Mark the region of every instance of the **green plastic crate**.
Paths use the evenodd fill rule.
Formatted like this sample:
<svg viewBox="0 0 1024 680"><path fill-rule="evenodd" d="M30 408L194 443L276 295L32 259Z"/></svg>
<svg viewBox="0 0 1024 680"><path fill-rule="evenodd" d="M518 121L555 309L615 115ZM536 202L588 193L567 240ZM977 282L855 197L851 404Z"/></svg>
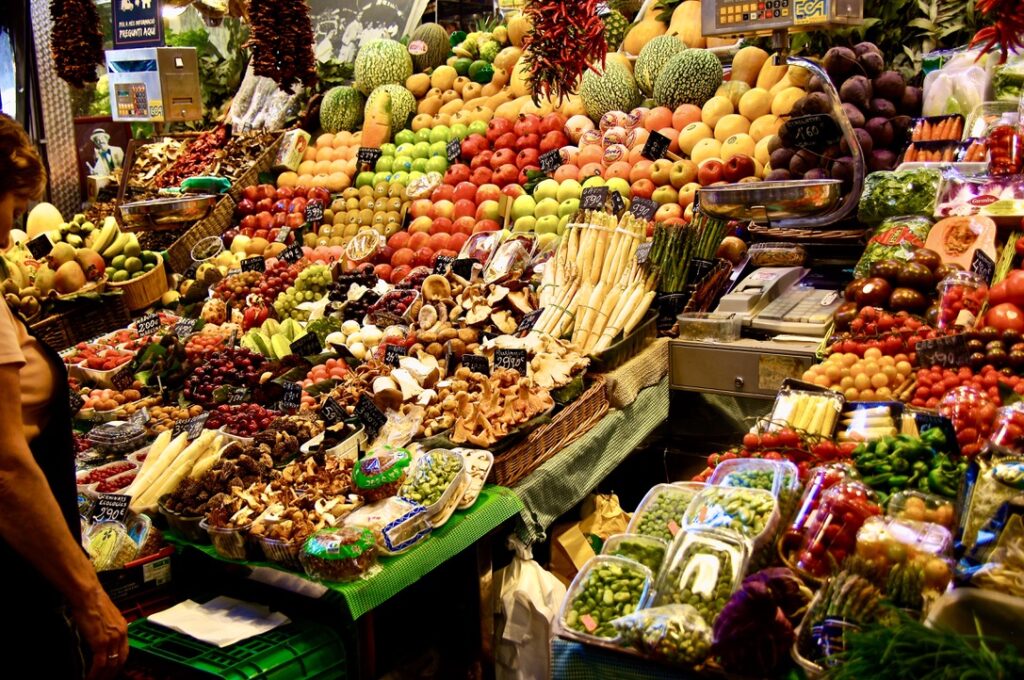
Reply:
<svg viewBox="0 0 1024 680"><path fill-rule="evenodd" d="M133 653L149 654L161 660L185 666L197 671L228 680L321 680L345 678L347 673L345 649L340 637L329 626L308 622L293 622L264 634L224 648L215 647L150 622L146 619L141 619L129 625L129 642Z"/></svg>

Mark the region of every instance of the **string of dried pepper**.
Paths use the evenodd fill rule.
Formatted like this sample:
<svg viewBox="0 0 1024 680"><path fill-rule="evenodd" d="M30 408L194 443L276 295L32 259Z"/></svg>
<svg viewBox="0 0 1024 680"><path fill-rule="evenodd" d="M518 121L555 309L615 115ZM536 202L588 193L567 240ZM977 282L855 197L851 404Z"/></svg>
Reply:
<svg viewBox="0 0 1024 680"><path fill-rule="evenodd" d="M317 80L313 47L314 36L311 23L309 7L305 0L251 0L249 7L249 18L252 31L248 46L252 46L254 71L257 75L271 78L285 90L298 81L312 88Z"/></svg>
<svg viewBox="0 0 1024 680"><path fill-rule="evenodd" d="M73 86L79 88L83 87L85 82L94 82L98 80L97 66L103 63L103 37L100 25L100 17L92 0L51 0L50 11L52 21L51 40L51 53L54 59L58 76Z"/></svg>
<svg viewBox="0 0 1024 680"><path fill-rule="evenodd" d="M607 50L603 23L597 14L597 0L584 0L577 2L566 2L562 0L529 0L523 11L531 20L532 28L524 38L524 57L529 65L529 81L532 87L534 100L538 101L542 96L561 101L565 97L575 92L585 69L595 70L593 65L599 63L603 66Z"/></svg>
<svg viewBox="0 0 1024 680"><path fill-rule="evenodd" d="M976 0L976 10L987 19L993 20L993 24L979 30L972 39L970 47L981 46L981 54L986 54L998 46L1001 55L1000 64L1005 62L1010 51L1018 51L1024 49L1024 0Z"/></svg>

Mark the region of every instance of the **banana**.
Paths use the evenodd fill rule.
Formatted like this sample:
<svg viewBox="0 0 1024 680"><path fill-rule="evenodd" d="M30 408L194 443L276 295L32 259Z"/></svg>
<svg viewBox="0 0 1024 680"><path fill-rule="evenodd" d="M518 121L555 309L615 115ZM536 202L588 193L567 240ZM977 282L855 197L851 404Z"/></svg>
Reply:
<svg viewBox="0 0 1024 680"><path fill-rule="evenodd" d="M100 253L105 260L109 260L121 253L129 241L129 233L122 232L117 237L113 244Z"/></svg>
<svg viewBox="0 0 1024 680"><path fill-rule="evenodd" d="M89 247L102 255L106 249L110 247L120 236L121 234L116 221L112 216L108 216L104 221L103 225L100 229L94 230L91 235L92 240Z"/></svg>

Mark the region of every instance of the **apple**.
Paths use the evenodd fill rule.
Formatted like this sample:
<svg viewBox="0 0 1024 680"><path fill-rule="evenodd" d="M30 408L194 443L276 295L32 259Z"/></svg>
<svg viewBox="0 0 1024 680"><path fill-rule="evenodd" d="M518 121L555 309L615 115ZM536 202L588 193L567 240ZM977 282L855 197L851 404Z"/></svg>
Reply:
<svg viewBox="0 0 1024 680"><path fill-rule="evenodd" d="M407 156L411 157L413 155L413 151L415 147L415 143L413 142L411 143L405 143L397 145L393 154L392 155L396 157L403 156Z"/></svg>
<svg viewBox="0 0 1024 680"><path fill-rule="evenodd" d="M555 197L561 202L573 198L580 198L582 191L582 185L577 181L573 179L562 181L558 186L557 192Z"/></svg>
<svg viewBox="0 0 1024 680"><path fill-rule="evenodd" d="M537 202L534 211L534 215L539 218L551 215L557 215L559 210L559 203L556 198L550 197L552 198L545 198Z"/></svg>
<svg viewBox="0 0 1024 680"><path fill-rule="evenodd" d="M538 149L540 145L540 136L535 133L532 133L520 136L516 139L514 148L518 151L529 148Z"/></svg>
<svg viewBox="0 0 1024 680"><path fill-rule="evenodd" d="M413 157L408 155L401 155L394 158L391 171L395 172L402 171L408 172L412 169Z"/></svg>
<svg viewBox="0 0 1024 680"><path fill-rule="evenodd" d="M678 189L685 185L696 180L697 174L697 166L692 160L685 159L674 162L670 174L670 182L674 188Z"/></svg>
<svg viewBox="0 0 1024 680"><path fill-rule="evenodd" d="M430 143L426 141L416 142L413 148L412 157L415 159L427 159L430 155Z"/></svg>
<svg viewBox="0 0 1024 680"><path fill-rule="evenodd" d="M702 186L706 186L724 180L724 165L721 160L714 158L704 159L698 169L698 181Z"/></svg>
<svg viewBox="0 0 1024 680"><path fill-rule="evenodd" d="M580 199L576 198L569 198L559 202L559 216L571 215L579 210Z"/></svg>
<svg viewBox="0 0 1024 680"><path fill-rule="evenodd" d="M514 131L517 136L522 136L530 134L539 134L541 131L541 121L540 117L534 114L520 114L514 126Z"/></svg>
<svg viewBox="0 0 1024 680"><path fill-rule="evenodd" d="M253 203L254 203L260 199L259 188L257 185L251 185L243 188L243 197Z"/></svg>
<svg viewBox="0 0 1024 680"><path fill-rule="evenodd" d="M394 158L389 156L381 156L377 161L374 167L375 172L393 172Z"/></svg>
<svg viewBox="0 0 1024 680"><path fill-rule="evenodd" d="M474 120L467 126L469 134L478 134L482 136L486 133L487 126L487 122L480 120Z"/></svg>
<svg viewBox="0 0 1024 680"><path fill-rule="evenodd" d="M481 152L470 161L470 168L474 170L480 167L486 167L490 168L490 161L493 156L493 152L490 150L486 150Z"/></svg>
<svg viewBox="0 0 1024 680"><path fill-rule="evenodd" d="M276 188L273 184L265 183L259 185L259 190L261 198L268 198L272 200L276 200Z"/></svg>
<svg viewBox="0 0 1024 680"><path fill-rule="evenodd" d="M504 134L513 132L514 125L511 120L503 118L492 118L487 124L486 138L492 143Z"/></svg>
<svg viewBox="0 0 1024 680"><path fill-rule="evenodd" d="M474 184L479 186L486 184L491 183L493 174L491 168L486 165L482 165L474 169L469 180Z"/></svg>
<svg viewBox="0 0 1024 680"><path fill-rule="evenodd" d="M450 184L446 183L438 186L431 194L430 201L448 200L454 200L454 186ZM469 173L469 169L465 166L460 166L466 170L466 181L468 181Z"/></svg>
<svg viewBox="0 0 1024 680"><path fill-rule="evenodd" d="M540 140L539 145L539 153L545 153L569 145L569 140L561 130L547 132Z"/></svg>
<svg viewBox="0 0 1024 680"><path fill-rule="evenodd" d="M530 165L539 165L540 152L534 148L525 148L518 153L515 160L516 166L521 169Z"/></svg>
<svg viewBox="0 0 1024 680"><path fill-rule="evenodd" d="M665 203L659 207L655 214L655 221L660 222L673 217L677 218L682 217L683 209L678 203Z"/></svg>
<svg viewBox="0 0 1024 680"><path fill-rule="evenodd" d="M629 195L629 184L627 180L619 177L613 177L607 180L606 186L608 186L609 190L618 192L623 198L627 198Z"/></svg>
<svg viewBox="0 0 1024 680"><path fill-rule="evenodd" d="M493 175L493 181L500 186L502 186L516 182L520 172L518 168L513 163L507 163L499 167Z"/></svg>
<svg viewBox="0 0 1024 680"><path fill-rule="evenodd" d="M747 155L743 154L736 154L728 159L724 164L723 175L724 179L728 182L737 182L744 178L756 176L756 167L754 159Z"/></svg>
<svg viewBox="0 0 1024 680"><path fill-rule="evenodd" d="M415 133L409 129L404 129L395 134L394 139L395 143L400 145L403 144L415 142Z"/></svg>
<svg viewBox="0 0 1024 680"><path fill-rule="evenodd" d="M463 199L457 199L454 204L454 213L456 218L467 216L475 216L477 206L473 200Z"/></svg>
<svg viewBox="0 0 1024 680"><path fill-rule="evenodd" d="M476 219L491 219L497 221L500 217L499 201L487 199L481 202L477 208L475 214Z"/></svg>
<svg viewBox="0 0 1024 680"><path fill-rule="evenodd" d="M529 173L532 171L538 171L540 170L539 166L533 165L527 165L520 169L518 175L517 179L518 183L522 185L526 185L529 181Z"/></svg>
<svg viewBox="0 0 1024 680"><path fill-rule="evenodd" d="M428 159L424 158L417 158L412 160L411 167L411 172L426 172L427 170Z"/></svg>
<svg viewBox="0 0 1024 680"><path fill-rule="evenodd" d="M439 125L432 128L429 135L429 141L432 143L436 143L441 142L446 144L452 137L451 129L444 125Z"/></svg>
<svg viewBox="0 0 1024 680"><path fill-rule="evenodd" d="M692 204L695 198L697 190L702 186L696 182L690 182L679 189L679 204L685 207Z"/></svg>
<svg viewBox="0 0 1024 680"><path fill-rule="evenodd" d="M673 165L672 161L663 158L653 162L650 168L650 178L658 187L670 184L671 172Z"/></svg>
<svg viewBox="0 0 1024 680"><path fill-rule="evenodd" d="M631 188L632 196L650 199L653 193L656 188L653 182L649 179L640 179L632 184Z"/></svg>
<svg viewBox="0 0 1024 680"><path fill-rule="evenodd" d="M369 186L373 186L374 172L370 171L363 171L358 174L356 178L355 185L356 187Z"/></svg>
<svg viewBox="0 0 1024 680"><path fill-rule="evenodd" d="M477 186L471 182L467 181L455 186L452 199L456 201L463 200L475 201Z"/></svg>
<svg viewBox="0 0 1024 680"><path fill-rule="evenodd" d="M515 232L529 232L534 231L538 219L532 215L524 215L514 220L512 231Z"/></svg>
<svg viewBox="0 0 1024 680"><path fill-rule="evenodd" d="M582 188L599 187L607 185L605 181L600 175L596 175L586 179L582 184Z"/></svg>
<svg viewBox="0 0 1024 680"><path fill-rule="evenodd" d="M669 203L676 204L678 200L678 193L676 189L668 185L656 188L652 195L651 199L663 205Z"/></svg>
<svg viewBox="0 0 1024 680"><path fill-rule="evenodd" d="M415 132L415 138L416 142L428 141L431 133L431 128L421 128Z"/></svg>
<svg viewBox="0 0 1024 680"><path fill-rule="evenodd" d="M534 231L539 234L557 234L560 216L556 214L538 217L534 226Z"/></svg>
<svg viewBox="0 0 1024 680"><path fill-rule="evenodd" d="M286 213L280 212L275 212L273 216L273 221L272 226L275 228L280 228L285 226L286 220Z"/></svg>
<svg viewBox="0 0 1024 680"><path fill-rule="evenodd" d="M432 211L431 215L435 219L439 217L445 217L450 219L454 219L455 207L453 201L443 200L432 204Z"/></svg>
<svg viewBox="0 0 1024 680"><path fill-rule="evenodd" d="M308 202L306 198L301 197L297 197L291 200L288 211L287 212L292 213L294 212L303 213L309 202L323 206L324 202L317 199L310 199Z"/></svg>
<svg viewBox="0 0 1024 680"><path fill-rule="evenodd" d="M294 188L294 197L305 197L309 189L303 186L299 186Z"/></svg>
<svg viewBox="0 0 1024 680"><path fill-rule="evenodd" d="M260 198L255 204L255 212L274 212L274 202L269 198Z"/></svg>
<svg viewBox="0 0 1024 680"><path fill-rule="evenodd" d="M465 124L457 123L450 126L452 137L461 140L465 138L469 133L468 128Z"/></svg>
<svg viewBox="0 0 1024 680"><path fill-rule="evenodd" d="M387 245L386 245L378 249L378 250L371 258L375 264L385 264L390 263L391 259L394 255L395 249Z"/></svg>
<svg viewBox="0 0 1024 680"><path fill-rule="evenodd" d="M416 199L410 203L408 212L415 218L431 214L433 208L434 202L428 199Z"/></svg>
<svg viewBox="0 0 1024 680"><path fill-rule="evenodd" d="M390 180L391 182L400 184L406 186L413 180L418 178L423 173L412 173L412 174L402 171L392 174Z"/></svg>
<svg viewBox="0 0 1024 680"><path fill-rule="evenodd" d="M534 197L527 194L523 194L515 199L512 204L511 217L513 220L517 220L521 217L526 216L532 216L536 213L537 203Z"/></svg>
<svg viewBox="0 0 1024 680"><path fill-rule="evenodd" d="M451 234L453 223L451 219L444 217L434 218L428 232L433 235L438 233Z"/></svg>
<svg viewBox="0 0 1024 680"><path fill-rule="evenodd" d="M515 134L511 132L508 132L501 135L494 140L493 145L494 150L505 149L511 149L515 147L517 138Z"/></svg>
<svg viewBox="0 0 1024 680"><path fill-rule="evenodd" d="M560 185L555 179L545 179L536 185L533 194L534 198L538 201L549 198L558 199Z"/></svg>
<svg viewBox="0 0 1024 680"><path fill-rule="evenodd" d="M516 152L509 148L501 148L496 150L490 160L490 167L494 170L498 170L499 167L510 164L515 165L516 159ZM501 184L501 182L497 182L496 183Z"/></svg>
<svg viewBox="0 0 1024 680"><path fill-rule="evenodd" d="M239 225L242 229L253 229L257 228L257 217L253 214L249 214L242 218Z"/></svg>
<svg viewBox="0 0 1024 680"><path fill-rule="evenodd" d="M448 169L448 161L446 156L440 155L434 156L426 160L424 172L443 174Z"/></svg>
<svg viewBox="0 0 1024 680"><path fill-rule="evenodd" d="M238 212L243 215L251 215L257 212L256 207L256 202L248 198L244 198L238 203L237 208Z"/></svg>
<svg viewBox="0 0 1024 680"><path fill-rule="evenodd" d="M455 220L452 226L452 234L461 232L468 235L472 233L475 225L477 224L477 220L473 217L465 216L467 217L462 217Z"/></svg>
<svg viewBox="0 0 1024 680"><path fill-rule="evenodd" d="M273 215L268 211L261 211L255 215L257 224L256 229L270 229L273 224Z"/></svg>
<svg viewBox="0 0 1024 680"><path fill-rule="evenodd" d="M449 242L449 248L453 251L455 251L454 255L457 256L463 245L468 238L470 234L461 232L454 232L450 235Z"/></svg>
<svg viewBox="0 0 1024 680"><path fill-rule="evenodd" d="M499 186L493 183L489 183L478 186L475 198L478 205L488 200L499 201L501 197L501 190Z"/></svg>
<svg viewBox="0 0 1024 680"><path fill-rule="evenodd" d="M520 184L510 184L505 186L501 190L502 194L513 199L525 194L525 190Z"/></svg>
<svg viewBox="0 0 1024 680"><path fill-rule="evenodd" d="M420 232L429 233L431 229L434 219L427 215L424 215L413 219L409 226L408 231L411 233L415 233Z"/></svg>

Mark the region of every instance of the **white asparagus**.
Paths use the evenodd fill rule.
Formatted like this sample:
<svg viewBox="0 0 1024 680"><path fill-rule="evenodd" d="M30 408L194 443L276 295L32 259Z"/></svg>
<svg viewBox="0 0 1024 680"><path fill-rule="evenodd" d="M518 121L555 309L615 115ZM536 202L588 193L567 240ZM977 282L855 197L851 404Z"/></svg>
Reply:
<svg viewBox="0 0 1024 680"><path fill-rule="evenodd" d="M657 292L652 290L644 294L639 305L636 308L623 329L623 333L627 335L638 325L649 308Z"/></svg>
<svg viewBox="0 0 1024 680"><path fill-rule="evenodd" d="M588 354L592 352L597 343L604 334L605 329L611 317L611 314L622 294L624 286L619 285L614 285L605 298L599 312L596 316L593 328L587 339L584 349L584 354Z"/></svg>
<svg viewBox="0 0 1024 680"><path fill-rule="evenodd" d="M602 279L603 264L605 261L606 251L608 244L609 232L607 228L602 226L598 228L599 232L595 239L595 245L589 280L592 285L597 286Z"/></svg>
<svg viewBox="0 0 1024 680"><path fill-rule="evenodd" d="M130 504L131 509L135 507L135 500L147 492L155 480L164 472L188 444L187 435L183 433L176 437L157 455L149 454L143 468L137 476L126 495L132 496L133 500Z"/></svg>
<svg viewBox="0 0 1024 680"><path fill-rule="evenodd" d="M165 472L155 479L148 489L136 499L139 508L146 509L152 509L163 494L173 492L177 485L191 470L198 458L209 450L212 441L220 442L221 437L212 430L205 430L202 434L186 447Z"/></svg>
<svg viewBox="0 0 1024 680"><path fill-rule="evenodd" d="M602 305L606 289L605 281L600 281L592 289L589 296L586 300L586 307L580 324L578 338L575 333L573 340L577 347L582 348L586 346L588 338L596 321L597 313Z"/></svg>

